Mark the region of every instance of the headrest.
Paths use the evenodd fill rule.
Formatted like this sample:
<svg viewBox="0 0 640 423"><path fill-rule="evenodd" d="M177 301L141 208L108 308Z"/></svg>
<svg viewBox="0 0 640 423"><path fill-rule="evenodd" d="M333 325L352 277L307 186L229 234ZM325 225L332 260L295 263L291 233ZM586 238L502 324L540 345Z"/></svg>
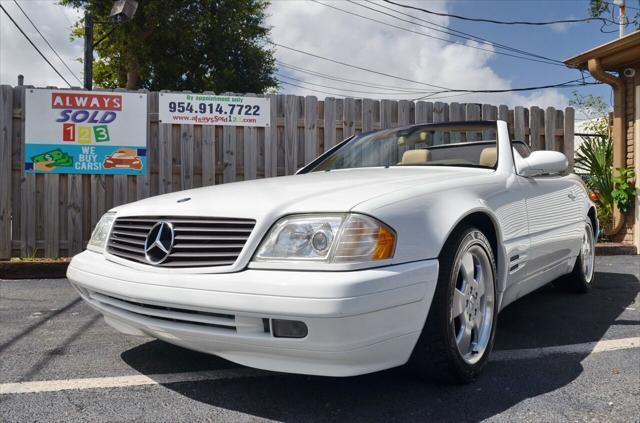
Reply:
<svg viewBox="0 0 640 423"><path fill-rule="evenodd" d="M479 160L479 166L493 167L496 165L497 159L497 147L487 147L489 148L484 148L481 152Z"/></svg>
<svg viewBox="0 0 640 423"><path fill-rule="evenodd" d="M426 163L430 160L431 154L428 149L416 149L412 150L405 151L402 157L400 164L405 165L418 164L422 164Z"/></svg>

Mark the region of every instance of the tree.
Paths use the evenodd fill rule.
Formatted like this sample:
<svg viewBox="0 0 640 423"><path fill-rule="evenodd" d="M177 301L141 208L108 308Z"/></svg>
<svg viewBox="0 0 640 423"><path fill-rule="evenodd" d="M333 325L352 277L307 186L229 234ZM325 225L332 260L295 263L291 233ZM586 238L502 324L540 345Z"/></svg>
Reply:
<svg viewBox="0 0 640 423"><path fill-rule="evenodd" d="M96 47L98 58L94 63L94 80L96 85L106 88L126 87L130 89L212 91L219 93L227 91L261 93L277 85L273 75L275 68L274 51L266 47L270 30L265 24L265 11L269 1L263 0L140 0L134 19L124 23ZM96 20L94 40L98 40L111 29L109 14L114 0L60 0L61 4L77 8L84 8ZM84 36L83 18L73 28L72 37Z"/></svg>
<svg viewBox="0 0 640 423"><path fill-rule="evenodd" d="M618 16L614 14L616 9L614 4L609 0L590 0L588 12L590 16L595 18L598 17L603 17L615 22L618 22ZM640 29L640 10L635 11L627 8L626 13L627 22L637 30ZM617 28L611 31L606 31L603 29L605 25L601 29L602 32L617 32ZM609 22L606 24L613 24L613 22ZM631 1L627 0L627 5Z"/></svg>

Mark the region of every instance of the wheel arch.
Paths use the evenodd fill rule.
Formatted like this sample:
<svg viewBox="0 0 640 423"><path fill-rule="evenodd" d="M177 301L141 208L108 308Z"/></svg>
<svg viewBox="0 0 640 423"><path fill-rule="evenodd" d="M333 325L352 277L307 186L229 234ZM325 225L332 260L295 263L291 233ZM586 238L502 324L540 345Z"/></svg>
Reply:
<svg viewBox="0 0 640 423"><path fill-rule="evenodd" d="M587 219L588 217L591 221L594 233L594 236L596 240L598 239L599 229L599 222L597 218L597 212L595 206L591 205L589 209L587 215Z"/></svg>
<svg viewBox="0 0 640 423"><path fill-rule="evenodd" d="M506 273L503 268L505 261L503 248L501 247L502 235L497 219L489 210L483 209L475 209L461 216L451 228L439 250L438 257L440 257L444 244L450 240L455 234L464 228L470 227L474 227L482 231L489 241L496 264L496 272L497 292L503 292L506 282Z"/></svg>

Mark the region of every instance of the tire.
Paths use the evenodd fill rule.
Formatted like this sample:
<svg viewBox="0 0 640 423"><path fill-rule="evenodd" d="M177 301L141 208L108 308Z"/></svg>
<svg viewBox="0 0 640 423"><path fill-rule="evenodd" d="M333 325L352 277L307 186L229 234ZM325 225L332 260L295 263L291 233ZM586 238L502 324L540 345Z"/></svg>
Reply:
<svg viewBox="0 0 640 423"><path fill-rule="evenodd" d="M491 246L485 235L478 228L466 227L453 234L444 246L439 258L440 269L435 294L423 329L409 362L409 368L419 376L445 383L466 383L475 379L486 363L493 346L497 320L496 285L496 263Z"/></svg>
<svg viewBox="0 0 640 423"><path fill-rule="evenodd" d="M595 237L592 222L587 218L580 251L580 253L577 258L572 272L556 281L556 285L563 289L573 293L583 294L590 291L594 277L595 251Z"/></svg>

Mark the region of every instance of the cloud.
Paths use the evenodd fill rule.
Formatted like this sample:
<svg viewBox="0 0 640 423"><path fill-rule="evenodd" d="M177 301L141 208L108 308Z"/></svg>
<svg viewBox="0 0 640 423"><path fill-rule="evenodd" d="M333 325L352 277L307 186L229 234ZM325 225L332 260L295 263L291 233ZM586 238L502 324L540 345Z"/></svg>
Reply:
<svg viewBox="0 0 640 423"><path fill-rule="evenodd" d="M270 7L268 23L272 26L272 39L277 43L369 69L443 87L470 89L505 89L512 88L511 82L499 76L490 66L495 53L490 45L467 41L465 46L400 30L367 20L309 1L274 1ZM325 79L282 67L280 73L282 81L306 87L302 88L282 84L282 92L315 95L323 99L327 94L311 91L311 89L349 96L358 97L410 99L425 95L436 88L382 76L314 58L282 48L277 48L276 58L283 63L318 72L373 84L380 84L425 92L399 95L400 90L387 90L393 94L356 93L343 90L360 90L378 93L385 90L363 87ZM447 98L441 101L475 102L496 104L553 106L560 107L566 105L567 99L559 90L554 89L531 93L471 94ZM329 5L400 26L435 37L449 39L448 35L392 19L347 2L321 1ZM430 2L430 9L446 11L447 2ZM429 20L445 26L449 23L448 18L430 16ZM309 85L287 78L293 78L333 88Z"/></svg>
<svg viewBox="0 0 640 423"><path fill-rule="evenodd" d="M476 49L392 28L335 10L310 1L276 1L269 8L268 24L272 26L272 38L274 42L373 70L436 86L471 89L507 89L512 87L511 81L498 75L491 67L495 54L491 46L470 41L465 42ZM375 85L370 87L326 79L282 67L278 75L284 82L307 87L303 88L282 84L282 92L311 95L323 98L327 95L310 89L329 92L336 96L405 99L417 98L439 88L391 78L317 59L278 47L276 57L284 63L313 71ZM3 13L0 18L0 83L15 85L19 74L23 74L27 85L64 87L66 85L33 49ZM79 11L48 1L20 1L20 4L77 76L82 80L82 65L76 60L84 54L82 40L70 40L70 26L80 15ZM568 99L558 90L545 90L528 93L472 94L439 99L446 102L450 101L516 105L530 105L564 107ZM72 85L81 85L53 54L13 2L3 2L3 5L41 50ZM448 35L391 19L348 2L321 0L332 6L407 28L416 32L423 32L432 37L449 39ZM429 8L447 12L447 1L432 1ZM429 20L444 26L449 24L448 18L432 16ZM391 88L382 90L381 84ZM380 7L362 3L370 7Z"/></svg>
<svg viewBox="0 0 640 423"><path fill-rule="evenodd" d="M0 84L16 85L18 73L25 76L25 85L66 87L67 85L41 57L3 12L0 16ZM71 24L78 18L78 12L68 7L63 7L49 1L19 1L20 5L75 74L82 80L82 65L76 60L83 55L82 40L70 41L70 32ZM77 81L50 49L18 8L13 2L3 2L2 5L48 59L73 86L80 86L83 84Z"/></svg>

